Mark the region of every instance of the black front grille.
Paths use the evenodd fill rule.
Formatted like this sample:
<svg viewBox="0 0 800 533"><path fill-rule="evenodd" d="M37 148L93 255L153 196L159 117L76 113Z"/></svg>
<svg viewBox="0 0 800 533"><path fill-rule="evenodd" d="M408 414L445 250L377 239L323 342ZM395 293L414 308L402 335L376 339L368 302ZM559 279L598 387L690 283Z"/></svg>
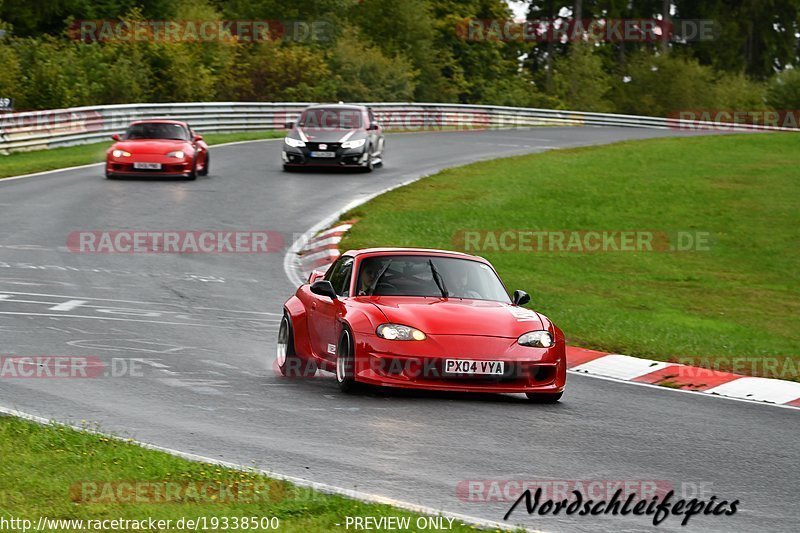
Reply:
<svg viewBox="0 0 800 533"><path fill-rule="evenodd" d="M340 143L323 143L311 142L306 144L308 148L313 151L336 151L340 148ZM324 145L325 147L321 147L320 145Z"/></svg>

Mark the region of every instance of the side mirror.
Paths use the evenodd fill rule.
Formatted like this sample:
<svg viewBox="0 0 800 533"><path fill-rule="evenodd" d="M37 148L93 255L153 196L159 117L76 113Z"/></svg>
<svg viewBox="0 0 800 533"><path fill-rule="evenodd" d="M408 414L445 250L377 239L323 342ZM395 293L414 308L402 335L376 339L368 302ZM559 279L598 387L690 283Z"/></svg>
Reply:
<svg viewBox="0 0 800 533"><path fill-rule="evenodd" d="M295 122L293 121L287 121L284 126L285 126L286 129L293 129L295 125Z"/></svg>
<svg viewBox="0 0 800 533"><path fill-rule="evenodd" d="M529 294L524 291L520 290L515 290L513 297L513 304L520 306L525 304L529 302L530 298Z"/></svg>
<svg viewBox="0 0 800 533"><path fill-rule="evenodd" d="M203 136L201 135L194 135L193 140L193 142L197 142L203 140Z"/></svg>
<svg viewBox="0 0 800 533"><path fill-rule="evenodd" d="M120 135L117 133L113 133L111 137L113 141L120 141L122 140Z"/></svg>
<svg viewBox="0 0 800 533"><path fill-rule="evenodd" d="M337 298L335 291L330 281L326 280L319 280L312 283L310 288L311 292L318 295L323 296L329 297L333 300Z"/></svg>
<svg viewBox="0 0 800 533"><path fill-rule="evenodd" d="M373 123L368 126L367 130L377 130L379 129L379 125L377 123Z"/></svg>

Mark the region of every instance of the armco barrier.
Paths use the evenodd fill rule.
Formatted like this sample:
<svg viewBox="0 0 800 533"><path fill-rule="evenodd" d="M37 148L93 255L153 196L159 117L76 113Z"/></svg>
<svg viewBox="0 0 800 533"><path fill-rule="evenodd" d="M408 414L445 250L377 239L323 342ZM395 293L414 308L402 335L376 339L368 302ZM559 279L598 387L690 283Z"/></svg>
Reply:
<svg viewBox="0 0 800 533"><path fill-rule="evenodd" d="M286 121L294 119L308 103L217 102L213 103L170 103L126 104L0 114L0 155L18 151L44 149L107 140L110 134L123 131L132 120L161 117L185 120L197 131L207 133L257 131L281 129ZM466 129L526 127L549 125L576 125L617 126L665 129L719 128L721 124L653 117L513 107L449 104L409 103L370 103L378 119L385 128L406 131L419 131L431 129ZM740 124L725 124L725 131L774 130L798 131L786 128Z"/></svg>

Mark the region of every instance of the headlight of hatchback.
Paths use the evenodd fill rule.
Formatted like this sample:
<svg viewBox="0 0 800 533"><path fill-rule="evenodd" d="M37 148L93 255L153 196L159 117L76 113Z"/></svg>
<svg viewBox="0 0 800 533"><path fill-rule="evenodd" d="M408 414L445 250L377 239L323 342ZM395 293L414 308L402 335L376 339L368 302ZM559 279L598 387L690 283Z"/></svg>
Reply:
<svg viewBox="0 0 800 533"><path fill-rule="evenodd" d="M347 149L359 148L365 145L366 139L362 138L357 140L349 140L342 143L341 146L342 148Z"/></svg>
<svg viewBox="0 0 800 533"><path fill-rule="evenodd" d="M402 341L415 340L419 341L427 339L425 333L415 328L409 326L387 323L379 325L376 332L379 337L389 340L404 340Z"/></svg>
<svg viewBox="0 0 800 533"><path fill-rule="evenodd" d="M548 331L540 330L525 333L518 338L518 344L523 346L548 348L554 345L554 341L551 335Z"/></svg>
<svg viewBox="0 0 800 533"><path fill-rule="evenodd" d="M306 145L303 141L296 139L291 138L286 136L285 140L285 144L291 147L298 148L303 147Z"/></svg>

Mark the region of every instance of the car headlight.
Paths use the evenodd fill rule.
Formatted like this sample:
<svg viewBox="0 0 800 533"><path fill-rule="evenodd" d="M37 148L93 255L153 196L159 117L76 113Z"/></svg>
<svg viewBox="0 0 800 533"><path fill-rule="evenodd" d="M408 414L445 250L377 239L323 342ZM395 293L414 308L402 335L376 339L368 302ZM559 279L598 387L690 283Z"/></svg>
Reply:
<svg viewBox="0 0 800 533"><path fill-rule="evenodd" d="M132 155L128 152L123 150L116 149L112 151L112 155L115 157L129 157Z"/></svg>
<svg viewBox="0 0 800 533"><path fill-rule="evenodd" d="M285 144L291 147L298 148L303 147L306 145L303 141L295 139L289 137L285 137Z"/></svg>
<svg viewBox="0 0 800 533"><path fill-rule="evenodd" d="M357 140L349 140L342 143L341 146L342 148L347 149L359 148L365 145L366 139L362 138Z"/></svg>
<svg viewBox="0 0 800 533"><path fill-rule="evenodd" d="M552 336L548 331L540 330L528 332L522 335L518 338L518 344L523 346L547 348L553 346L554 342Z"/></svg>
<svg viewBox="0 0 800 533"><path fill-rule="evenodd" d="M415 328L403 325L387 323L388 324L382 324L377 328L376 332L379 337L389 340L404 340L402 341L415 340L419 341L427 339L425 333Z"/></svg>
<svg viewBox="0 0 800 533"><path fill-rule="evenodd" d="M185 153L183 151L179 150L178 151L174 151L167 154L167 157L177 158L181 159L185 157Z"/></svg>

